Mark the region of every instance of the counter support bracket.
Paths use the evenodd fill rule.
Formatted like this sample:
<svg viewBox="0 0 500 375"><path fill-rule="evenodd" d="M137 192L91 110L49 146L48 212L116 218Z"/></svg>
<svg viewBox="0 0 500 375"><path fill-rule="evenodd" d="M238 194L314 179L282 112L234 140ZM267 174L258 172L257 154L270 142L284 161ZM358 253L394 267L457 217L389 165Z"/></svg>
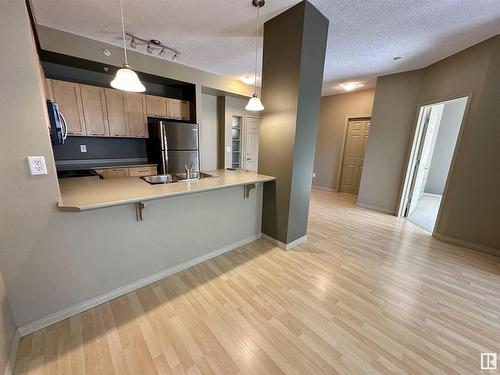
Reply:
<svg viewBox="0 0 500 375"><path fill-rule="evenodd" d="M255 189L256 188L256 184L254 183L252 184L248 184L244 186L244 199L247 198L249 198L251 190Z"/></svg>
<svg viewBox="0 0 500 375"><path fill-rule="evenodd" d="M144 202L137 202L136 204L135 202L136 214L136 218L138 222L143 221L144 221L143 211L145 207L145 206Z"/></svg>

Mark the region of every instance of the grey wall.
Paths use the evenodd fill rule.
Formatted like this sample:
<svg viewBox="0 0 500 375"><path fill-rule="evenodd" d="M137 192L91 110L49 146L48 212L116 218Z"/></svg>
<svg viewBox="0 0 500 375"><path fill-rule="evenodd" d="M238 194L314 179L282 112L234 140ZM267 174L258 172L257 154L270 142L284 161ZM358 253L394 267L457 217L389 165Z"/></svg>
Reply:
<svg viewBox="0 0 500 375"><path fill-rule="evenodd" d="M213 170L217 169L218 133L218 119L217 96L206 94L202 94L202 114L200 124L200 161L202 170Z"/></svg>
<svg viewBox="0 0 500 375"><path fill-rule="evenodd" d="M286 244L306 235L309 200L317 130L324 59L328 26L328 20L308 2L302 2L265 23L264 30L264 42L262 100L265 107L260 126L259 161L259 173L277 176L276 185L266 185L264 197L263 232Z"/></svg>
<svg viewBox="0 0 500 375"><path fill-rule="evenodd" d="M342 148L345 138L345 132L346 120L348 116L359 115L371 115L375 90L364 90L364 91L321 97L319 123L314 166L314 171L316 176L313 180L313 185L319 187L333 190L337 189L338 178Z"/></svg>
<svg viewBox="0 0 500 375"><path fill-rule="evenodd" d="M500 127L498 123L500 107L497 102L500 95L500 36L498 35L421 70L378 78L372 120L372 131L369 138L359 198L362 204L374 206L394 212L397 208L411 137L415 127L418 103L436 102L473 93L464 120L463 129L456 151L455 164L450 176L449 187L445 195L435 231L441 237L472 244L483 248L500 249L500 197L496 188L500 182L500 169L495 165L500 155Z"/></svg>
<svg viewBox="0 0 500 375"><path fill-rule="evenodd" d="M14 337L16 328L13 318L11 310L7 297L2 275L0 274L0 374L4 374L6 368Z"/></svg>
<svg viewBox="0 0 500 375"><path fill-rule="evenodd" d="M412 130L411 125L415 120L420 85L422 77L422 71L415 71L381 77L378 78L373 107L371 127L366 152L358 200L360 204L394 213L396 209L408 146Z"/></svg>
<svg viewBox="0 0 500 375"><path fill-rule="evenodd" d="M137 223L133 204L78 213L57 211L56 205L59 199L59 190L48 131L48 125L41 80L24 2L19 1L0 2L0 21L2 60L2 74L0 78L0 106L2 134L0 138L0 169L5 177L0 185L0 271L3 275L15 322L18 326L82 302L155 273L259 234L262 202L262 186L252 192L250 199L243 199L243 190L239 187L155 201L147 204L144 223ZM26 159L28 155L45 156L48 175L30 176Z"/></svg>
<svg viewBox="0 0 500 375"><path fill-rule="evenodd" d="M432 157L426 184L424 191L427 193L442 195L443 194L446 181L453 155L467 101L468 99L464 98L448 102L444 104L443 111L434 147L434 151Z"/></svg>

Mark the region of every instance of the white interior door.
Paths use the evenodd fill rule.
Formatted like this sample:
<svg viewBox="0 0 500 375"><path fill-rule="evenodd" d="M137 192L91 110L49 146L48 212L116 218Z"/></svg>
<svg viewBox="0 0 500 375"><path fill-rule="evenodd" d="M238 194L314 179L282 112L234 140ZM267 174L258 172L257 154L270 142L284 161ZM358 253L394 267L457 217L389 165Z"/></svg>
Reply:
<svg viewBox="0 0 500 375"><path fill-rule="evenodd" d="M258 168L259 137L259 130L260 118L251 116L246 116L244 128L245 128L244 135L244 169L251 171L257 172Z"/></svg>
<svg viewBox="0 0 500 375"><path fill-rule="evenodd" d="M418 151L415 167L415 173L413 185L410 194L410 200L407 214L410 215L415 209L419 199L421 198L424 192L435 143L443 110L443 104L430 106L423 120L427 122L423 126L422 138L420 142L419 153Z"/></svg>

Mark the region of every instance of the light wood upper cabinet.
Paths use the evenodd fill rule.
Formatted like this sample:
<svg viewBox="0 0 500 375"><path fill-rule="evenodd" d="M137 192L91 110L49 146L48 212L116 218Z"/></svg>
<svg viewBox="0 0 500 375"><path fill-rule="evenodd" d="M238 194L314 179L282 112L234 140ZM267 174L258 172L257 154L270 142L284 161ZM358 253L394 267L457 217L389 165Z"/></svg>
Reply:
<svg viewBox="0 0 500 375"><path fill-rule="evenodd" d="M184 120L190 120L189 109L189 102L181 100L167 98L167 116L168 118Z"/></svg>
<svg viewBox="0 0 500 375"><path fill-rule="evenodd" d="M50 100L51 101L55 101L52 86L52 80L48 79L45 79L45 93L46 99Z"/></svg>
<svg viewBox="0 0 500 375"><path fill-rule="evenodd" d="M167 99L164 97L154 96L150 95L146 95L146 99L147 115L149 117L156 117L167 118Z"/></svg>
<svg viewBox="0 0 500 375"><path fill-rule="evenodd" d="M122 92L117 90L110 89L104 88L107 111L107 115L109 127L109 135L115 137L125 137L129 135L127 124L125 109L124 96Z"/></svg>
<svg viewBox="0 0 500 375"><path fill-rule="evenodd" d="M125 103L125 107L127 123L130 136L135 137L147 137L148 135L147 127L146 104L146 99L144 94L131 93L127 92L124 93Z"/></svg>
<svg viewBox="0 0 500 375"><path fill-rule="evenodd" d="M104 88L86 85L80 85L80 88L82 100L82 104L86 127L87 136L104 136L109 135L108 120L106 110L106 105Z"/></svg>
<svg viewBox="0 0 500 375"><path fill-rule="evenodd" d="M51 80L54 99L58 105L60 111L66 120L68 128L68 135L86 135L86 130L83 112L80 85L75 83L56 80Z"/></svg>

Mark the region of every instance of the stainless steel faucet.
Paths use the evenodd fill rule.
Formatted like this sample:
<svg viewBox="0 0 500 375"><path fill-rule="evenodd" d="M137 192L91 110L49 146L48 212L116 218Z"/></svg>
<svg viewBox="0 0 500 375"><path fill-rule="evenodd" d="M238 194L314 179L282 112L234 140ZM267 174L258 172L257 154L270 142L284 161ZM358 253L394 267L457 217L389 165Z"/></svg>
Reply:
<svg viewBox="0 0 500 375"><path fill-rule="evenodd" d="M185 170L186 178L189 179L194 165L194 162L192 162L189 167L185 163L184 166Z"/></svg>

